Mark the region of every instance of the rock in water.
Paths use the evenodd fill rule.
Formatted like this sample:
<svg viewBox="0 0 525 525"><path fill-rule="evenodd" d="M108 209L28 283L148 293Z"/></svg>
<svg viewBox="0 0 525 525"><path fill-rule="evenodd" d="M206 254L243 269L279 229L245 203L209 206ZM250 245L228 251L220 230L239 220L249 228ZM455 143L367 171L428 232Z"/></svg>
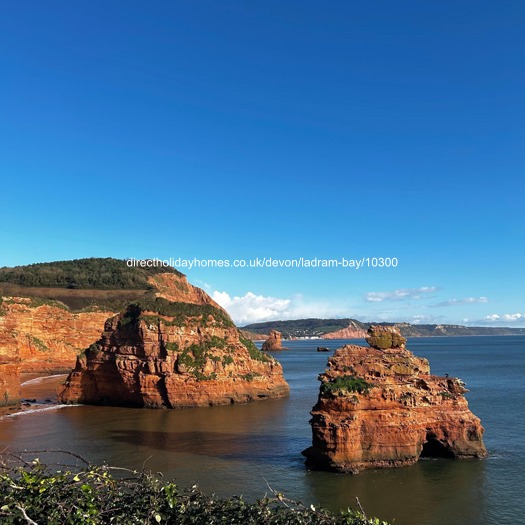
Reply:
<svg viewBox="0 0 525 525"><path fill-rule="evenodd" d="M78 357L76 367L70 374L58 395L61 402L68 403L103 404L123 406L176 408L241 403L259 399L283 397L289 395L289 388L283 377L281 365L273 358L260 352L252 342L243 338L226 312L201 290L188 284L185 279L176 276L162 275L163 282L166 286L156 297L140 300L130 305L122 312L106 321L102 338ZM169 280L178 280L170 285Z"/></svg>
<svg viewBox="0 0 525 525"><path fill-rule="evenodd" d="M405 348L406 341L395 327L371 327L368 332L369 348L349 344L337 350L328 361L328 369L320 376L321 384L319 398L312 412L313 446L303 451L309 467L355 473L368 468L389 467L411 465L423 456L459 458L483 457L487 454L482 440L483 430L479 419L469 409L464 394L467 390L460 379L431 375L428 361L413 354Z"/></svg>
<svg viewBox="0 0 525 525"><path fill-rule="evenodd" d="M263 351L273 351L282 350L286 349L282 346L282 335L279 331L275 330L271 330L268 339L263 343L262 348Z"/></svg>

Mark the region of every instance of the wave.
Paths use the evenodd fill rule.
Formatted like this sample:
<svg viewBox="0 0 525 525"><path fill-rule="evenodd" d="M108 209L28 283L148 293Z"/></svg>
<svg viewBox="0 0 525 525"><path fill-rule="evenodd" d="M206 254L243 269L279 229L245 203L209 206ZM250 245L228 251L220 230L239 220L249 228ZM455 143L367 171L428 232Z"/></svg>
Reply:
<svg viewBox="0 0 525 525"><path fill-rule="evenodd" d="M26 382L21 383L21 387L40 383L45 380L48 379L56 378L61 377L66 375L68 374L62 373L64 374L59 374L49 375L38 377L30 380L24 381Z"/></svg>
<svg viewBox="0 0 525 525"><path fill-rule="evenodd" d="M61 404L59 405L51 405L53 406L45 405L34 405L34 408L23 410L10 414L5 415L0 418L0 420L10 418L41 412L45 412L55 410L71 407L83 406L79 404Z"/></svg>

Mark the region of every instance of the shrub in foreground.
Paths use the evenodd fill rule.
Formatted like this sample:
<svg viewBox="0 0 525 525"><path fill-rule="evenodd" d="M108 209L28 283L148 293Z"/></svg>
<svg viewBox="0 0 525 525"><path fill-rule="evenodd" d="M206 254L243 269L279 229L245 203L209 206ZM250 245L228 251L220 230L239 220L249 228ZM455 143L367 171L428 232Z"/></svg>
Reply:
<svg viewBox="0 0 525 525"><path fill-rule="evenodd" d="M20 458L2 456L0 467L0 522L7 525L118 524L126 525L159 523L189 525L233 524L253 525L389 525L375 518L367 518L364 514L350 509L337 514L313 506L307 507L286 497L270 488L270 495L254 503L244 501L242 497L234 497L223 499L203 494L196 486L184 490L150 472L135 472L124 469L104 466L98 467L87 465L82 468L66 467L62 470L52 470L41 463L38 459L28 462Z"/></svg>

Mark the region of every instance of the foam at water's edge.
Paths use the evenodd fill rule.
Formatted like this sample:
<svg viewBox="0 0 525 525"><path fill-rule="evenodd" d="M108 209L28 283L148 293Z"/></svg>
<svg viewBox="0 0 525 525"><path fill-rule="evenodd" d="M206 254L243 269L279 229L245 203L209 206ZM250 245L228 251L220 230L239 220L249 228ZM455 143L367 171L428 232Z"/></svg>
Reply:
<svg viewBox="0 0 525 525"><path fill-rule="evenodd" d="M44 412L54 410L70 407L77 407L83 405L77 404L62 404L58 405L54 405L50 406L42 405L35 405L35 408L24 410L10 414L5 415L0 417L0 421L1 420L18 416L32 414L40 412Z"/></svg>
<svg viewBox="0 0 525 525"><path fill-rule="evenodd" d="M51 379L56 378L63 376L67 376L67 374L64 373L60 374L49 375L38 377L30 380L24 381L26 382L21 383L21 387L27 386L29 385L41 383L43 381L47 379Z"/></svg>

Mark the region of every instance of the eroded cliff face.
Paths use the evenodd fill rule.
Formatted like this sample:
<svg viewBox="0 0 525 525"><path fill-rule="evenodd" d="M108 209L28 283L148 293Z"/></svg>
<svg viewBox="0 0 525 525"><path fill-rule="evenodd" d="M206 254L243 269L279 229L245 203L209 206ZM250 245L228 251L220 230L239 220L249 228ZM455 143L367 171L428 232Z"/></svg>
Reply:
<svg viewBox="0 0 525 525"><path fill-rule="evenodd" d="M195 304L208 304L220 309L221 307L202 289L192 285L187 280L186 276L170 273L161 273L149 277L148 282L155 291L155 296L167 299L168 301Z"/></svg>
<svg viewBox="0 0 525 525"><path fill-rule="evenodd" d="M159 408L177 408L242 403L254 400L288 396L289 388L283 377L281 365L274 359L260 352L251 341L243 339L226 312L219 307L201 290L203 301L190 303L174 302L158 297L129 306L125 311L107 320L101 339L78 358L75 370L71 373L59 394L59 401L67 403L102 404Z"/></svg>
<svg viewBox="0 0 525 525"><path fill-rule="evenodd" d="M1 305L2 311L0 318L0 351L19 358L22 372L68 372L74 367L77 355L85 348L98 339L106 319L115 312L101 311L74 313L57 303L41 304L33 299L16 297L4 297Z"/></svg>
<svg viewBox="0 0 525 525"><path fill-rule="evenodd" d="M5 316L6 311L3 305L0 304L1 311L0 320L0 407L18 404L20 397L20 356L18 346L13 331L13 321Z"/></svg>
<svg viewBox="0 0 525 525"><path fill-rule="evenodd" d="M0 349L5 359L19 359L22 372L38 373L69 372L75 365L77 356L86 348L99 339L106 320L118 312L105 309L91 309L91 311L73 312L60 302L26 297L3 297L0 306ZM164 297L169 300L197 304L209 304L219 307L204 291L189 284L185 276L171 273L153 275L148 280L155 296Z"/></svg>
<svg viewBox="0 0 525 525"><path fill-rule="evenodd" d="M351 322L347 327L336 331L321 335L321 339L350 339L363 338L367 335L365 330L364 330L355 323Z"/></svg>
<svg viewBox="0 0 525 525"><path fill-rule="evenodd" d="M431 375L428 360L417 357L405 348L405 341L396 327L371 327L368 333L369 348L353 345L348 345L336 351L328 361L328 369L320 375L321 385L318 401L312 412L313 446L303 452L310 467L356 473L367 468L402 466L413 464L422 456L461 458L486 456L486 451L482 440L483 430L480 421L469 409L464 394L467 390L459 379Z"/></svg>

